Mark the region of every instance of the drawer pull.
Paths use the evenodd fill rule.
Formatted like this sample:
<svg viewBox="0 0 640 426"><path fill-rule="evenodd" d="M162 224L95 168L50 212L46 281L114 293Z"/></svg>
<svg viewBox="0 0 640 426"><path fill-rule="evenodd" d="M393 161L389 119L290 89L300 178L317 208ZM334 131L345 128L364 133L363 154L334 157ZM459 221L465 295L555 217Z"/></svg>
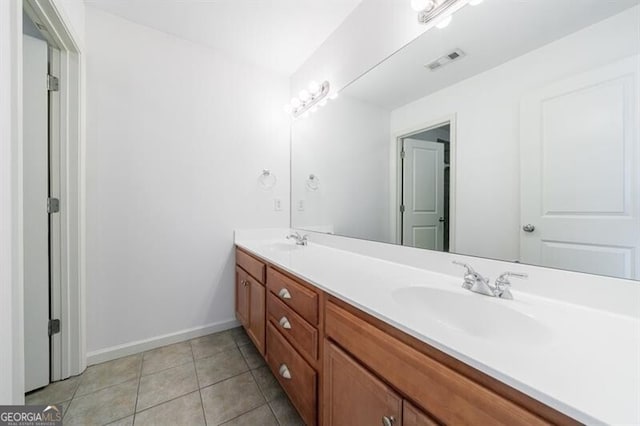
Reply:
<svg viewBox="0 0 640 426"><path fill-rule="evenodd" d="M283 288L279 291L278 296L282 299L291 299L291 295L289 291L285 288Z"/></svg>
<svg viewBox="0 0 640 426"><path fill-rule="evenodd" d="M291 325L289 321L286 317L287 316L283 316L279 321L280 326L284 328L285 329L291 329Z"/></svg>
<svg viewBox="0 0 640 426"><path fill-rule="evenodd" d="M246 287L249 283L247 280L242 280L241 283L242 284Z"/></svg>
<svg viewBox="0 0 640 426"><path fill-rule="evenodd" d="M292 377L290 372L286 364L282 364L279 369L279 373L283 378L288 379L290 380Z"/></svg>
<svg viewBox="0 0 640 426"><path fill-rule="evenodd" d="M385 426L393 426L395 422L395 418L392 416L383 416L382 421L382 425Z"/></svg>

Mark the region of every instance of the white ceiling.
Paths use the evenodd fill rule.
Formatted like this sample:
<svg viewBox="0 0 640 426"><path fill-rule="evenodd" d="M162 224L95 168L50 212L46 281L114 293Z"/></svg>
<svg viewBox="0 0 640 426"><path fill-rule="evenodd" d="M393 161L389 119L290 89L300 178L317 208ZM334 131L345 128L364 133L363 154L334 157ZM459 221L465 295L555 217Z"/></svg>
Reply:
<svg viewBox="0 0 640 426"><path fill-rule="evenodd" d="M86 4L114 14L129 20L173 35L217 49L230 56L288 75L296 71L302 64L342 22L362 0L85 0Z"/></svg>
<svg viewBox="0 0 640 426"><path fill-rule="evenodd" d="M494 67L620 12L640 3L640 0L486 0L478 6L466 6L454 15L452 23L442 30L434 28L423 34L410 44L344 89L342 94L360 99L391 110ZM450 52L456 48L462 49L466 56L432 73L424 65Z"/></svg>

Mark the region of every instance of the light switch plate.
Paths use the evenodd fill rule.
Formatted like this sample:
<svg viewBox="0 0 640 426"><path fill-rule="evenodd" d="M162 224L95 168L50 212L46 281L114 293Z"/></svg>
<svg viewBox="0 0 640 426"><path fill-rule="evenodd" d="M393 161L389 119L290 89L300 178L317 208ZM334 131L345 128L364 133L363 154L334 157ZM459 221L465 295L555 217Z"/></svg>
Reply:
<svg viewBox="0 0 640 426"><path fill-rule="evenodd" d="M274 211L281 211L282 209L282 200L278 198L275 198L274 201Z"/></svg>
<svg viewBox="0 0 640 426"><path fill-rule="evenodd" d="M305 209L305 201L303 200L298 200L297 205L297 210L300 211L304 211Z"/></svg>

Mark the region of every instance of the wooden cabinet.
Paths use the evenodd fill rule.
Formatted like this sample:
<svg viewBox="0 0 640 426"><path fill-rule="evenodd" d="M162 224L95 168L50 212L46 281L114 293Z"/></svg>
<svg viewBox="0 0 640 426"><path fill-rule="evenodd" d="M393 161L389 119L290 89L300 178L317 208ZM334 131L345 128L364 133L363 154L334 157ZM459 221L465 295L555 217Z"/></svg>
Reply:
<svg viewBox="0 0 640 426"><path fill-rule="evenodd" d="M266 290L263 282L265 274L265 264L245 253L236 249L236 268L235 301L236 317L245 328L249 336L261 354L265 355L266 321Z"/></svg>
<svg viewBox="0 0 640 426"><path fill-rule="evenodd" d="M317 373L283 337L270 322L267 333L267 363L307 425L312 426L317 424Z"/></svg>
<svg viewBox="0 0 640 426"><path fill-rule="evenodd" d="M307 425L343 426L348 425L433 426L443 424L534 425L551 424L576 425L575 420L516 390L339 299L324 293L315 287L238 248L236 252L236 315Z"/></svg>
<svg viewBox="0 0 640 426"><path fill-rule="evenodd" d="M402 398L393 390L369 372L333 343L327 342L325 346L324 389L323 403L324 409L324 424L328 426L359 425L379 425L398 426L402 425Z"/></svg>
<svg viewBox="0 0 640 426"><path fill-rule="evenodd" d="M249 323L247 330L248 335L252 339L260 353L264 355L265 351L266 322L265 319L265 301L266 291L264 286L253 279L249 278Z"/></svg>
<svg viewBox="0 0 640 426"><path fill-rule="evenodd" d="M250 288L247 279L247 273L236 265L235 305L236 316L240 323L246 328L249 326L249 292Z"/></svg>

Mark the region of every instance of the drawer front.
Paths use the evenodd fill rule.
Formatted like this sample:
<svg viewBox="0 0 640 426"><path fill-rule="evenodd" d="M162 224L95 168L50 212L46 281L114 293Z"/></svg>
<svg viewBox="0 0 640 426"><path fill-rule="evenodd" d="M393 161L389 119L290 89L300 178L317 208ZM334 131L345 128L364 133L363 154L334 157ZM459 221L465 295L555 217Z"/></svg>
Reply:
<svg viewBox="0 0 640 426"><path fill-rule="evenodd" d="M236 249L236 263L246 271L254 278L260 282L264 284L265 280L265 271L266 267L264 263L251 256L240 250Z"/></svg>
<svg viewBox="0 0 640 426"><path fill-rule="evenodd" d="M269 268L267 272L267 288L283 302L291 308L312 325L318 325L318 295L313 291L298 283L292 279L273 269Z"/></svg>
<svg viewBox="0 0 640 426"><path fill-rule="evenodd" d="M275 294L269 293L267 301L267 310L269 319L280 332L298 351L316 361L318 357L318 331L290 308L282 302L279 299Z"/></svg>
<svg viewBox="0 0 640 426"><path fill-rule="evenodd" d="M412 398L419 405L426 408L437 418L447 424L538 425L547 424L544 420L519 406L427 356L332 303L328 303L326 308L325 323L325 333L398 390Z"/></svg>
<svg viewBox="0 0 640 426"><path fill-rule="evenodd" d="M315 371L279 333L270 322L267 327L267 362L306 424L317 425L317 376Z"/></svg>

